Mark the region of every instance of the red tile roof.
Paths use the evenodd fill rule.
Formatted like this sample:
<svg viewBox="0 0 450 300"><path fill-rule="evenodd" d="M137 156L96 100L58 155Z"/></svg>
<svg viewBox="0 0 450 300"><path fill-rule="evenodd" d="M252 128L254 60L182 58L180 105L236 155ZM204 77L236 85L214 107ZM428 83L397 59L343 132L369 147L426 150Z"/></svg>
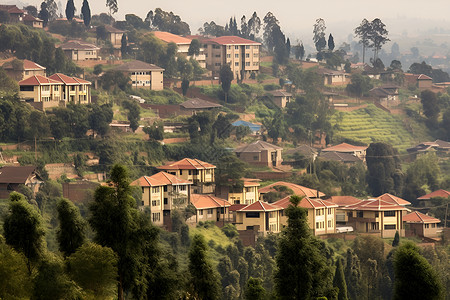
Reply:
<svg viewBox="0 0 450 300"><path fill-rule="evenodd" d="M151 176L143 176L136 180L131 183L131 185L139 186L143 187L148 186L152 186L175 185L183 185L192 184L192 182L185 180L179 178L173 175L169 174L165 172L160 172Z"/></svg>
<svg viewBox="0 0 450 300"><path fill-rule="evenodd" d="M218 208L223 207L230 207L231 205L227 200L216 197L211 195L195 194L191 194L191 203L198 209Z"/></svg>
<svg viewBox="0 0 450 300"><path fill-rule="evenodd" d="M62 83L44 76L38 75L34 75L32 76L19 82L19 85L22 86L32 86L45 85L58 84L62 84Z"/></svg>
<svg viewBox="0 0 450 300"><path fill-rule="evenodd" d="M24 70L28 70L37 69L45 70L46 68L32 61L25 59L24 58L23 63Z"/></svg>
<svg viewBox="0 0 450 300"><path fill-rule="evenodd" d="M411 203L403 199L396 196L392 195L388 193L386 193L382 195L376 198L376 199L380 199L389 202L399 205L405 206L406 205L411 205Z"/></svg>
<svg viewBox="0 0 450 300"><path fill-rule="evenodd" d="M313 199L306 197L304 197L300 202L298 206L300 207L309 209L310 208L316 209L317 208L327 208L338 207L338 205L334 203L325 200L317 199ZM285 209L286 208L291 204L290 200L291 196L288 196L284 198L273 203L275 205L281 207Z"/></svg>
<svg viewBox="0 0 450 300"><path fill-rule="evenodd" d="M271 211L282 210L282 208L273 204L270 204L265 202L259 201L253 202L255 203L250 204L239 210L237 211L244 211L242 212L249 211Z"/></svg>
<svg viewBox="0 0 450 300"><path fill-rule="evenodd" d="M447 190L439 189L441 190L437 190L430 193L417 198L419 200L427 200L433 198L439 197L444 198L449 198L450 196L450 192L446 191Z"/></svg>
<svg viewBox="0 0 450 300"><path fill-rule="evenodd" d="M333 196L328 199L326 199L326 200L336 204L341 207L344 206L346 206L356 204L363 201L352 196Z"/></svg>
<svg viewBox="0 0 450 300"><path fill-rule="evenodd" d="M409 223L438 223L442 222L440 220L424 214L417 211L411 213L406 215L403 217L403 221Z"/></svg>
<svg viewBox="0 0 450 300"><path fill-rule="evenodd" d="M56 73L48 77L54 80L58 81L65 84L66 85L70 85L87 84L91 84L91 82L79 78L73 77L71 77L60 73Z"/></svg>
<svg viewBox="0 0 450 300"><path fill-rule="evenodd" d="M303 186L288 182L279 181L259 189L260 194L271 192L276 192L275 186L284 186L290 189L295 193L293 194L300 196L304 196L312 198L321 197L325 196L325 194L319 191L319 193L317 190L308 188Z"/></svg>
<svg viewBox="0 0 450 300"><path fill-rule="evenodd" d="M176 170L203 169L207 169L216 168L216 166L206 162L200 161L202 160L187 158L182 159L182 160L168 164L163 166L157 167L157 169L164 170Z"/></svg>
<svg viewBox="0 0 450 300"><path fill-rule="evenodd" d="M363 151L367 149L369 147L365 146L356 146L346 143L342 143L340 144L323 149L322 152L346 152Z"/></svg>
<svg viewBox="0 0 450 300"><path fill-rule="evenodd" d="M394 203L391 201L387 201L380 199L370 199L368 200L364 200L358 203L344 207L342 207L342 209L347 210L357 210L378 211L386 211L399 210L406 211L407 209L403 206L398 205Z"/></svg>
<svg viewBox="0 0 450 300"><path fill-rule="evenodd" d="M260 186L260 183L258 182L262 181L260 179L250 178L241 178L242 182L243 180L244 186L244 187L255 186Z"/></svg>
<svg viewBox="0 0 450 300"><path fill-rule="evenodd" d="M157 31L153 31L155 32L152 32L157 38L167 43L171 43L172 42L176 44L186 44L190 45L191 41L192 40L178 35L177 35L167 32Z"/></svg>
<svg viewBox="0 0 450 300"><path fill-rule="evenodd" d="M204 41L206 43L215 43L223 45L245 44L247 44L261 45L261 43L246 39L236 36L222 36L214 38Z"/></svg>

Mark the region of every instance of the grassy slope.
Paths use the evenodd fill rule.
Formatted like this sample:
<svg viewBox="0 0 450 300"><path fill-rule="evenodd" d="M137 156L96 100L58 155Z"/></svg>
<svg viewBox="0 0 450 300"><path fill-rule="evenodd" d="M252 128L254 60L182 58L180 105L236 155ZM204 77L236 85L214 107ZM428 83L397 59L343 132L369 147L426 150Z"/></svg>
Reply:
<svg viewBox="0 0 450 300"><path fill-rule="evenodd" d="M431 139L427 134L426 131L418 130L421 126L408 119L407 123L410 124L413 130L408 130L403 120L404 116L398 116L387 113L382 110L377 108L373 105L369 105L367 108L356 110L352 112L337 112L332 116L331 123L334 124L339 123L340 130L335 134L338 136L360 141L368 144L372 142L385 142L391 144L402 152L406 151L406 148L410 147L420 140ZM340 116L342 116L342 121L338 121Z"/></svg>

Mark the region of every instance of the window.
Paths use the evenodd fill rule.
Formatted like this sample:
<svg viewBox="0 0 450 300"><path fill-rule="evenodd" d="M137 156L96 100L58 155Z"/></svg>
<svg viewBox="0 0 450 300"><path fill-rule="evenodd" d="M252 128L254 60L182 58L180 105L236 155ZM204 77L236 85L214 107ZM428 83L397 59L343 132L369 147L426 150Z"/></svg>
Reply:
<svg viewBox="0 0 450 300"><path fill-rule="evenodd" d="M253 156L253 160L258 160L258 156Z"/></svg>
<svg viewBox="0 0 450 300"><path fill-rule="evenodd" d="M245 192L251 192L252 188L250 187L245 187Z"/></svg>
<svg viewBox="0 0 450 300"><path fill-rule="evenodd" d="M384 213L384 217L391 217L395 216L395 211L385 211Z"/></svg>
<svg viewBox="0 0 450 300"><path fill-rule="evenodd" d="M168 187L166 184L163 188L163 191L166 192L168 191Z"/></svg>
<svg viewBox="0 0 450 300"><path fill-rule="evenodd" d="M238 50L239 48L239 46L235 46L235 50Z"/></svg>
<svg viewBox="0 0 450 300"><path fill-rule="evenodd" d="M228 44L227 49L231 49L231 46L229 45Z"/></svg>
<svg viewBox="0 0 450 300"><path fill-rule="evenodd" d="M239 62L235 62L235 66L239 66Z"/></svg>
<svg viewBox="0 0 450 300"><path fill-rule="evenodd" d="M356 217L361 218L363 218L363 211L357 211L356 216Z"/></svg>
<svg viewBox="0 0 450 300"><path fill-rule="evenodd" d="M179 185L179 190L182 191L186 191L186 185L181 185L180 187Z"/></svg>
<svg viewBox="0 0 450 300"><path fill-rule="evenodd" d="M332 227L332 221L330 220L328 220L328 227Z"/></svg>
<svg viewBox="0 0 450 300"><path fill-rule="evenodd" d="M167 205L168 203L168 198L164 198L163 202L164 200L164 205Z"/></svg>
<svg viewBox="0 0 450 300"><path fill-rule="evenodd" d="M160 213L152 213L152 220L153 222L157 222L160 221Z"/></svg>
<svg viewBox="0 0 450 300"><path fill-rule="evenodd" d="M246 218L258 218L260 217L260 213L258 212L246 212Z"/></svg>
<svg viewBox="0 0 450 300"><path fill-rule="evenodd" d="M247 45L246 44L245 49L250 49L250 47L251 46Z"/></svg>
<svg viewBox="0 0 450 300"><path fill-rule="evenodd" d="M141 201L141 206L144 206L145 205L144 201Z"/></svg>
<svg viewBox="0 0 450 300"><path fill-rule="evenodd" d="M430 224L424 224L424 226L427 230L428 229Z"/></svg>
<svg viewBox="0 0 450 300"><path fill-rule="evenodd" d="M333 213L333 209L332 208L328 208L328 215L334 214Z"/></svg>
<svg viewBox="0 0 450 300"><path fill-rule="evenodd" d="M316 222L316 229L319 229L320 227L320 222Z"/></svg>
<svg viewBox="0 0 450 300"><path fill-rule="evenodd" d="M432 225L431 223L431 228L435 228L436 226L437 225L433 223Z"/></svg>
<svg viewBox="0 0 450 300"><path fill-rule="evenodd" d="M20 86L20 91L34 91L34 86Z"/></svg>
<svg viewBox="0 0 450 300"><path fill-rule="evenodd" d="M258 62L253 62L253 66L258 66Z"/></svg>
<svg viewBox="0 0 450 300"><path fill-rule="evenodd" d="M215 56L216 58L220 58L222 56L220 54L216 54Z"/></svg>
<svg viewBox="0 0 450 300"><path fill-rule="evenodd" d="M54 86L54 91L59 91L59 86L57 85Z"/></svg>
<svg viewBox="0 0 450 300"><path fill-rule="evenodd" d="M215 63L215 66L221 66L221 63Z"/></svg>
<svg viewBox="0 0 450 300"><path fill-rule="evenodd" d="M396 225L394 224L390 225L384 225L384 229L387 230L395 230L396 229Z"/></svg>
<svg viewBox="0 0 450 300"><path fill-rule="evenodd" d="M239 54L235 54L235 58L239 58Z"/></svg>
<svg viewBox="0 0 450 300"><path fill-rule="evenodd" d="M160 200L152 200L152 206L160 206Z"/></svg>
<svg viewBox="0 0 450 300"><path fill-rule="evenodd" d="M375 212L375 217L378 218L379 216L379 212Z"/></svg>
<svg viewBox="0 0 450 300"><path fill-rule="evenodd" d="M245 56L246 58L250 58L250 54L248 53L246 53Z"/></svg>
<svg viewBox="0 0 450 300"><path fill-rule="evenodd" d="M231 54L227 54L226 56L227 58L231 58Z"/></svg>
<svg viewBox="0 0 450 300"><path fill-rule="evenodd" d="M250 66L250 62L245 62L245 66Z"/></svg>
<svg viewBox="0 0 450 300"><path fill-rule="evenodd" d="M213 214L213 209L207 209L207 214L209 215Z"/></svg>
<svg viewBox="0 0 450 300"><path fill-rule="evenodd" d="M152 187L152 193L159 193L159 187Z"/></svg>
<svg viewBox="0 0 450 300"><path fill-rule="evenodd" d="M203 216L203 210L201 209L199 210L198 211L200 216Z"/></svg>
<svg viewBox="0 0 450 300"><path fill-rule="evenodd" d="M49 91L50 90L50 86L42 86L42 91Z"/></svg>

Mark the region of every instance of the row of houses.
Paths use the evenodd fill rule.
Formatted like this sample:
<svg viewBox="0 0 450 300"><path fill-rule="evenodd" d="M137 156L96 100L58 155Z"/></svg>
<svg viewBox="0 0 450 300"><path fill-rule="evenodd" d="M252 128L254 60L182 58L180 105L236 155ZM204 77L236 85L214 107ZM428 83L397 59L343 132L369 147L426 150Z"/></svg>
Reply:
<svg viewBox="0 0 450 300"><path fill-rule="evenodd" d="M182 208L190 203L196 208L196 213L187 220L191 223L197 223L201 221L210 221L235 224L239 231L254 231L262 235L279 232L288 224L284 211L290 204L290 196L295 195L303 197L299 205L307 210L307 220L310 228L315 235L328 235L348 231L352 231L378 235L384 238L393 237L397 231L401 236L405 236L406 231L414 226L415 234L431 237L437 237L439 220L408 208L409 202L393 195L385 194L373 199L363 200L352 197L341 196L322 199L325 195L319 191L291 183L285 182L279 182L260 188L260 180L256 179L242 178L242 185L233 189L227 188L216 188L214 174L215 166L199 160L185 158L183 160L159 167L160 172L151 176L144 176L131 183L142 188L142 207L150 207L153 223L170 229L171 223L171 211L176 208ZM272 203L264 201L273 197L273 193L285 196ZM421 230L417 227L419 223L423 225ZM421 218L422 222L416 219Z"/></svg>

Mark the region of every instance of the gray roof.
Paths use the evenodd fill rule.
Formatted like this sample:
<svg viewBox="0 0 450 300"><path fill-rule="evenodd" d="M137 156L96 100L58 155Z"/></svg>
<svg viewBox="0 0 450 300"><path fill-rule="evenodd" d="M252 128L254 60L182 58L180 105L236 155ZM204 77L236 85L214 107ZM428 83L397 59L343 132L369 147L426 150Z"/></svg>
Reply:
<svg viewBox="0 0 450 300"><path fill-rule="evenodd" d="M140 71L164 71L164 69L158 66L141 61L137 60L135 60L121 65L115 68L115 70L122 71L129 71L127 72L135 71L133 72Z"/></svg>
<svg viewBox="0 0 450 300"><path fill-rule="evenodd" d="M81 41L72 40L70 41L69 41L60 45L59 47L64 50L99 50L100 48L95 45Z"/></svg>
<svg viewBox="0 0 450 300"><path fill-rule="evenodd" d="M324 160L345 162L354 162L361 161L361 159L360 159L354 155L349 153L335 152L321 152L320 157L320 158Z"/></svg>
<svg viewBox="0 0 450 300"><path fill-rule="evenodd" d="M192 98L180 104L180 106L181 106L186 109L201 109L218 108L222 107L222 105L197 98Z"/></svg>
<svg viewBox="0 0 450 300"><path fill-rule="evenodd" d="M260 140L253 143L236 148L234 151L239 153L244 152L253 152L258 153L262 151L263 150L282 150L284 149L280 147Z"/></svg>
<svg viewBox="0 0 450 300"><path fill-rule="evenodd" d="M288 149L283 151L283 154L290 155L298 152L299 153L306 157L311 157L309 156L317 155L318 153L315 149L307 145L300 145L297 147L292 149Z"/></svg>

